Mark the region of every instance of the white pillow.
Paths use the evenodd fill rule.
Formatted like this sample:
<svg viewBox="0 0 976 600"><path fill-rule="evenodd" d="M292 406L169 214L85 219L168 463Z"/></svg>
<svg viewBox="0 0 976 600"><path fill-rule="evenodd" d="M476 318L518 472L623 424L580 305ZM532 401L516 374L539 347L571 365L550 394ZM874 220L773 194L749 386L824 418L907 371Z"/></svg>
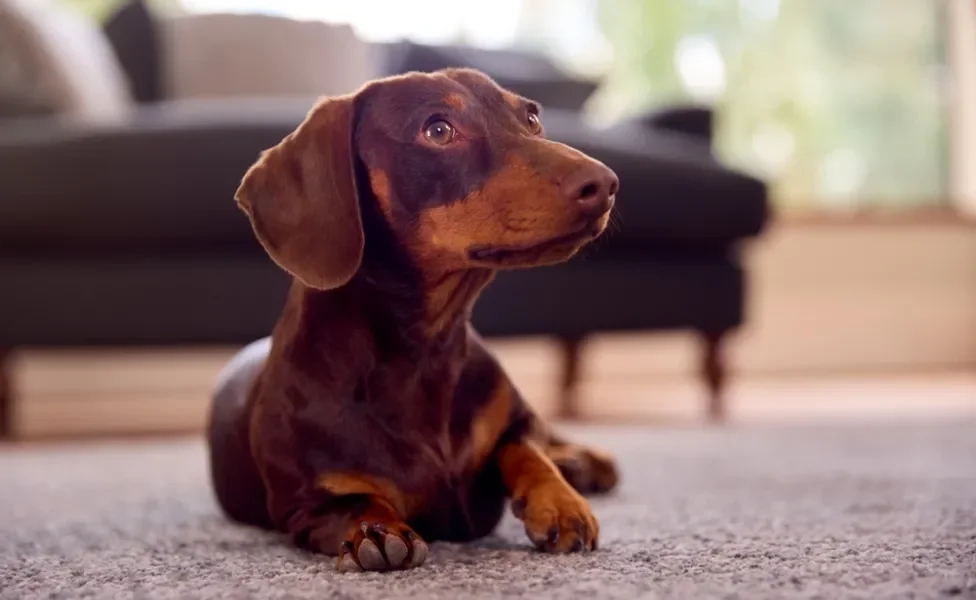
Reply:
<svg viewBox="0 0 976 600"><path fill-rule="evenodd" d="M46 0L0 0L0 105L27 104L33 112L46 110L80 121L114 122L122 120L128 113L132 103L125 76L107 39L95 24L83 16Z"/></svg>
<svg viewBox="0 0 976 600"><path fill-rule="evenodd" d="M162 21L163 48L166 56L165 73L167 96L173 99L205 99L239 97L310 97L351 93L379 74L371 45L358 39L350 27L314 21L305 21L267 15L214 13L171 17Z"/></svg>

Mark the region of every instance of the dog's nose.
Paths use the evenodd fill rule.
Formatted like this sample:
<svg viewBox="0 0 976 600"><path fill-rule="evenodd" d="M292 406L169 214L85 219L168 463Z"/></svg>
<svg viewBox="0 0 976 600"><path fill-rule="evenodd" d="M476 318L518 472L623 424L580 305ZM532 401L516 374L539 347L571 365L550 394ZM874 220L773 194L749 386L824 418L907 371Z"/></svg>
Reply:
<svg viewBox="0 0 976 600"><path fill-rule="evenodd" d="M568 176L562 186L563 193L567 200L577 204L586 216L594 216L601 215L612 208L613 198L619 188L619 179L613 171L601 163L594 161L579 168Z"/></svg>

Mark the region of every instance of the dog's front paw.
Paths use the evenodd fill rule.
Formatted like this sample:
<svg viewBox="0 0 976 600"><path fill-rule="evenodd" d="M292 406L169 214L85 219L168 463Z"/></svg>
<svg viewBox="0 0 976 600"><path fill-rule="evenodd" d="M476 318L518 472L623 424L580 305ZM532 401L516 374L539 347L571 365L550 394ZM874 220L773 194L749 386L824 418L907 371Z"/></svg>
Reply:
<svg viewBox="0 0 976 600"><path fill-rule="evenodd" d="M369 521L363 521L340 547L338 559L338 571L383 571L409 569L422 565L426 561L428 550L426 543L408 526L401 522L388 523Z"/></svg>
<svg viewBox="0 0 976 600"><path fill-rule="evenodd" d="M548 456L558 468L563 476L572 487L582 494L599 494L608 492L615 488L619 480L619 476L614 460L609 455L594 449L573 445L551 446L547 451Z"/></svg>
<svg viewBox="0 0 976 600"><path fill-rule="evenodd" d="M515 516L524 522L526 532L530 540L541 550L554 553L581 552L595 550L598 544L599 525L585 499L562 481L555 481L533 488L523 496L513 499L512 510Z"/></svg>

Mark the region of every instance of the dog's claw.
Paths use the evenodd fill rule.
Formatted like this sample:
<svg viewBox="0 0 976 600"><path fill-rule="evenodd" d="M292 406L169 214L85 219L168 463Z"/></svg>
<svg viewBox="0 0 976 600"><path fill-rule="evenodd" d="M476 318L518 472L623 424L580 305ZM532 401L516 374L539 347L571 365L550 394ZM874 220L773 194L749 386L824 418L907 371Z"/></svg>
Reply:
<svg viewBox="0 0 976 600"><path fill-rule="evenodd" d="M350 541L346 541L341 544L339 557L337 565L337 570L341 572L355 572L363 570L356 561L354 556L355 548L354 544Z"/></svg>
<svg viewBox="0 0 976 600"><path fill-rule="evenodd" d="M558 525L552 525L549 529L547 533L547 543L554 545L558 543L559 537L559 529Z"/></svg>

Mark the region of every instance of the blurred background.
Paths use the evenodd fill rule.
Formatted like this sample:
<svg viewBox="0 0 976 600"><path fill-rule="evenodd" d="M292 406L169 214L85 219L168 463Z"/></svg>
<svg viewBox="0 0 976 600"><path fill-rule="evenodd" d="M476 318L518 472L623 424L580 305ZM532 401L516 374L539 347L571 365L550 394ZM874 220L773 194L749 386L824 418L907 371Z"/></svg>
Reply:
<svg viewBox="0 0 976 600"><path fill-rule="evenodd" d="M262 253L232 199L236 184L254 159L295 127L318 95L348 93L376 76L470 65L545 106L547 133L608 163L621 178L617 229L569 265L502 275L476 307L475 320L525 393L544 414L564 419L718 422L740 419L872 418L976 412L976 1L962 0L496 0L489 2L367 0L0 0L0 424L6 438L197 432L205 422L207 395L221 367L239 346L268 333L280 309L287 280Z"/></svg>

